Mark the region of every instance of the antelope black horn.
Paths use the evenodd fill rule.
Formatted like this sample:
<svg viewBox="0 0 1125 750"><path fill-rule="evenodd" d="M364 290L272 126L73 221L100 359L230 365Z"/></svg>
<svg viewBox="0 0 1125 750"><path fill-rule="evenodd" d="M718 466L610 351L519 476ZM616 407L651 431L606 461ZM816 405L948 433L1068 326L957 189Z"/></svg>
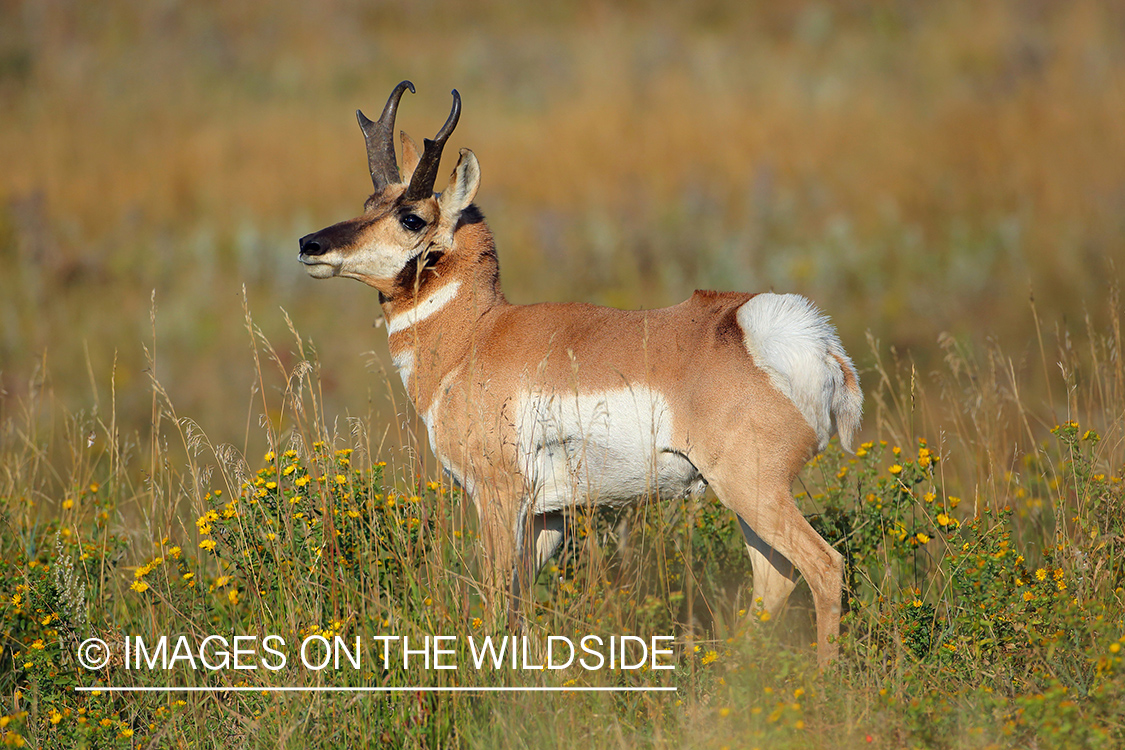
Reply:
<svg viewBox="0 0 1125 750"><path fill-rule="evenodd" d="M451 112L447 120L433 140L425 139L424 144L424 151L417 167L414 172L404 198L411 201L431 197L440 163L442 152L447 141L457 124L461 109L461 100L459 94L455 88L452 92L453 102Z"/></svg>
<svg viewBox="0 0 1125 750"><path fill-rule="evenodd" d="M365 138L370 173L375 191L379 192L387 186L398 182L400 177L395 155L393 135L398 105L403 94L408 88L413 94L416 87L409 81L404 80L397 85L391 94L377 122L370 121L361 111L357 110L357 119Z"/></svg>

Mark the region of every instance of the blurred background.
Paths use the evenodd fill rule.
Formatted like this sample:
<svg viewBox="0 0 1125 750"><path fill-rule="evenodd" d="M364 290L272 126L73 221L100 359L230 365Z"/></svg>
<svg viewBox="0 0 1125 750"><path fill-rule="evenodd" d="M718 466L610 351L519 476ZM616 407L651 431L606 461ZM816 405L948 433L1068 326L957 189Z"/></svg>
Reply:
<svg viewBox="0 0 1125 750"><path fill-rule="evenodd" d="M801 291L830 313L870 385L874 356L865 334L925 372L943 361L939 339L968 347L1000 342L1032 394L1044 378L1038 345L1085 337L1105 323L1125 253L1125 4L1113 2L787 2L731 0L542 3L438 0L293 2L138 0L0 0L0 411L14 411L27 393L48 387L65 410L115 414L119 430L144 433L153 414L146 348L177 413L193 417L214 441L244 445L261 409L242 298L287 367L297 358L283 310L319 353L327 422L357 414L388 423L407 412L387 357L376 293L352 281L312 281L296 261L297 237L358 213L371 187L355 108L375 117L395 83L409 77L419 92L404 99L398 124L419 140L436 132L448 113L452 87L460 90L465 108L439 179L439 189L461 146L475 150L484 174L477 199L497 238L505 292L511 301L577 300L627 307L658 307L681 301L696 288Z"/></svg>

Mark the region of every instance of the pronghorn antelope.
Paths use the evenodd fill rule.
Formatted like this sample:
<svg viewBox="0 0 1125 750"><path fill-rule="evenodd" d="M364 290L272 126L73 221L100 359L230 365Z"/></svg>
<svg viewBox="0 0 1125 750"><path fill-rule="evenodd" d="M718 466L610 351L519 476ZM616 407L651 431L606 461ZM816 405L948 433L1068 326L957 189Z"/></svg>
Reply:
<svg viewBox="0 0 1125 750"><path fill-rule="evenodd" d="M395 366L442 465L471 497L479 515L487 582L511 588L512 602L564 540L563 511L584 503L621 504L642 496L673 498L702 492L707 484L740 521L753 569L753 598L767 611L776 611L789 596L799 571L814 593L821 664L835 657L844 564L841 555L814 531L796 506L790 488L798 472L836 430L849 450L860 421L862 396L856 372L829 320L801 295L698 292L677 306L652 310L620 310L579 303L512 305L502 295L493 236L473 201L480 181L478 160L463 148L446 190L433 193L442 151L460 116L461 100L455 89L449 119L420 153L414 141L402 132L402 173L396 164L393 130L399 101L412 84L405 80L395 88L376 123L356 112L364 136L374 189L361 215L300 238L299 260L314 279L341 276L360 280L378 291Z"/></svg>

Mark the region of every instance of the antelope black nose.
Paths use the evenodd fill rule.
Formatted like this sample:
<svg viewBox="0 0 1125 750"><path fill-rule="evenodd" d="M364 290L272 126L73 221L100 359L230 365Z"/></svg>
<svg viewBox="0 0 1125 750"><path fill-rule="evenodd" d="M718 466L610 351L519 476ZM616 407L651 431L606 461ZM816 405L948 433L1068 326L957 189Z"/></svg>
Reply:
<svg viewBox="0 0 1125 750"><path fill-rule="evenodd" d="M299 241L300 254L311 256L318 256L326 252L327 248L322 246L316 237L316 233L301 237Z"/></svg>

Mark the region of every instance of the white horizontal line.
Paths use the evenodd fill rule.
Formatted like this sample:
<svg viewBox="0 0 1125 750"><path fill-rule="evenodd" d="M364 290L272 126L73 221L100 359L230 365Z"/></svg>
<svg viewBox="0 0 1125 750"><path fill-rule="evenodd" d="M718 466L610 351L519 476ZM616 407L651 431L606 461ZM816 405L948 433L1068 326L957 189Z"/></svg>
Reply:
<svg viewBox="0 0 1125 750"><path fill-rule="evenodd" d="M455 298L460 286L460 281L455 280L441 287L427 298L417 303L415 307L396 315L388 321L387 332L389 336L411 327L434 314Z"/></svg>
<svg viewBox="0 0 1125 750"><path fill-rule="evenodd" d="M77 692L287 692L557 692L676 692L679 688L672 686L609 687L593 686L552 687L548 686L492 686L482 687L458 686L369 687L338 687L316 686L309 687L267 686L261 687L239 686L228 687L216 686L111 686L77 686L73 689Z"/></svg>

